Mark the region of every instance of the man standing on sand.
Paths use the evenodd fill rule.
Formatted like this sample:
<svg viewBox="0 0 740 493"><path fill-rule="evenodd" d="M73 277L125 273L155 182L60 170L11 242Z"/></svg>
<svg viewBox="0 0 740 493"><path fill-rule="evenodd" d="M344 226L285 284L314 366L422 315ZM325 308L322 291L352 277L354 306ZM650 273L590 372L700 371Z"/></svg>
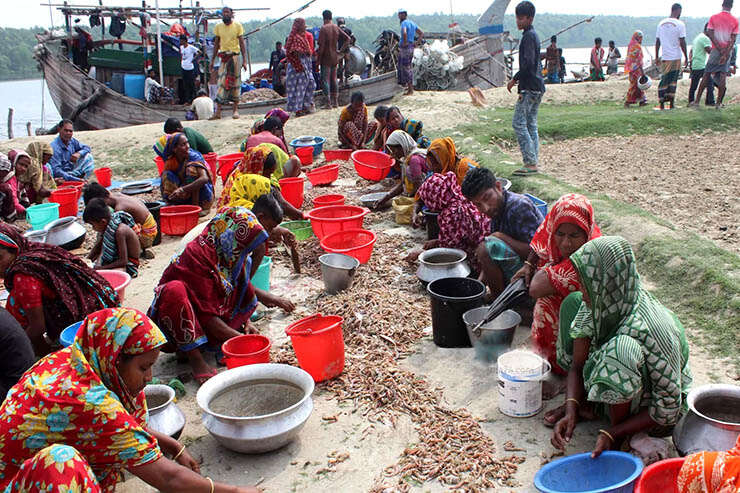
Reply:
<svg viewBox="0 0 740 493"><path fill-rule="evenodd" d="M691 70L690 77L691 82L688 97L689 107L695 99L696 90L699 86L704 76L707 58L711 51L712 42L706 34L709 24L705 24L703 31L695 37L689 55L689 62ZM710 77L707 87L706 106L714 106L715 102L714 97L714 85Z"/></svg>
<svg viewBox="0 0 740 493"><path fill-rule="evenodd" d="M349 58L349 48L355 44L356 40L352 32L351 28L347 27L344 17L338 17L336 21L338 27L348 36L349 41L340 37L338 44L339 57L338 74L340 84L347 80L351 75L347 66Z"/></svg>
<svg viewBox="0 0 740 493"><path fill-rule="evenodd" d="M557 45L557 38L554 34L550 39L551 43L547 48L544 57L546 62L547 76L547 83L559 83L559 67L560 57Z"/></svg>
<svg viewBox="0 0 740 493"><path fill-rule="evenodd" d="M184 34L179 37L180 42L181 68L183 79L183 91L181 104L190 104L195 97L195 82L197 75L196 65L194 61L195 57L199 54L199 50L188 43L188 36Z"/></svg>
<svg viewBox="0 0 740 493"><path fill-rule="evenodd" d="M669 102L669 107L673 110L677 83L682 74L682 52L688 67L688 60L686 44L686 28L684 23L679 20L682 10L681 4L675 3L671 9L671 16L661 21L658 26L656 35L655 54L656 63L661 67L662 74L658 89L658 93L660 105L657 109L661 110L665 109L665 103ZM661 46L663 50L663 56L661 60L660 54Z"/></svg>
<svg viewBox="0 0 740 493"><path fill-rule="evenodd" d="M606 60L607 66L607 75L618 74L618 64L621 54L619 50L616 46L614 40L610 40L608 44L609 47Z"/></svg>
<svg viewBox="0 0 740 493"><path fill-rule="evenodd" d="M512 123L522 154L524 166L513 173L518 176L527 176L538 173L538 163L539 143L537 121L538 109L543 95L546 89L543 80L540 53L540 41L532 25L535 14L535 6L529 1L522 1L516 7L515 11L517 28L523 31L519 47L519 70L507 85L507 89L510 93L514 86L518 85L519 98L515 107Z"/></svg>
<svg viewBox="0 0 740 493"><path fill-rule="evenodd" d="M238 61L238 57L241 52L242 58L241 68L247 70L246 47L243 26L239 23L233 21L233 10L229 7L222 7L222 23L217 24L214 29L214 56L209 64L212 72L216 57L220 58L221 63L218 74L218 80L217 109L212 119L220 119L223 106L231 102L233 106L233 119L239 119L238 106L241 90L241 71Z"/></svg>
<svg viewBox="0 0 740 493"><path fill-rule="evenodd" d="M401 25L401 29L398 64L398 84L406 87L405 95L412 95L414 91L413 74L412 65L414 49L414 45L417 38L422 39L423 33L414 22L409 19L406 9L399 9L398 16Z"/></svg>
<svg viewBox="0 0 740 493"><path fill-rule="evenodd" d="M278 41L275 46L275 50L271 52L269 64L269 69L273 75L272 80L273 86L278 85L279 79L279 74L280 70L279 67L280 63L286 56L286 52L282 47L282 43Z"/></svg>
<svg viewBox="0 0 740 493"><path fill-rule="evenodd" d="M731 71L731 60L739 29L738 19L730 13L733 6L733 0L724 0L722 4L722 11L710 17L707 27L707 35L712 42L712 48L706 64L704 76L698 90L697 99L692 104L696 106L701 99L703 91L711 78L717 87L718 91L716 102L716 108L720 109L726 90L726 77Z"/></svg>
<svg viewBox="0 0 740 493"><path fill-rule="evenodd" d="M329 10L324 10L322 14L323 20L323 25L320 30L318 40L319 48L318 46L317 56L320 68L322 87L323 92L327 100L326 108L338 108L338 102L337 68L339 56L338 53L338 42L340 38L347 42L349 41L349 37L337 25L332 22L332 12Z"/></svg>

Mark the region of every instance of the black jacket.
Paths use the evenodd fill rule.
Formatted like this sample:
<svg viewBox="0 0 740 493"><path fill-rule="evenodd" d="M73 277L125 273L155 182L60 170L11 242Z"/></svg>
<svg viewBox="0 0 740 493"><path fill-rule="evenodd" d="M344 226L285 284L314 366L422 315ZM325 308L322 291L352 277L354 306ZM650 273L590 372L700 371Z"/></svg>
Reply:
<svg viewBox="0 0 740 493"><path fill-rule="evenodd" d="M514 75L514 79L518 81L518 92L527 91L545 92L545 87L542 75L542 68L540 54L540 41L533 27L531 26L524 30L519 47L519 71Z"/></svg>

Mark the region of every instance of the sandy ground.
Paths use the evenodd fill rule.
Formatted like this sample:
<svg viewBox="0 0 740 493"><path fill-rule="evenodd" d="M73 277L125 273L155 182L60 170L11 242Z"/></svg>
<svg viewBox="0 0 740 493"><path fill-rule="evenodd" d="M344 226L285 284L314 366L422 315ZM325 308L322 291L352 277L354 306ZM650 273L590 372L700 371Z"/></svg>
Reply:
<svg viewBox="0 0 740 493"><path fill-rule="evenodd" d="M177 402L188 418L182 438L195 457L203 460L203 473L232 484L257 484L269 491L365 491L384 486L392 488L398 485L398 476L386 477L382 471L403 461L407 451L427 438L420 415L386 410L393 419L380 422L367 419L368 403L337 402L335 386L319 385L313 397L316 408L297 441L280 450L257 456L238 455L218 446L203 427L195 400L196 384L189 381L186 396ZM498 483L504 491L532 491L532 478L541 465L543 455L548 457L554 452L549 443L550 431L542 425L541 415L521 420L504 416L498 411L496 369L476 361L472 349L440 349L431 341L428 303L414 276L414 268L400 260L406 249L422 242L422 235L392 226L392 212L371 214L365 223L380 234L377 247L366 273L391 272L391 282L372 287L411 302L412 310L381 320L366 321L363 329L392 326L396 338L406 329L417 339L408 357L393 358L389 365L393 371L415 379L414 391L424 390L449 417L461 409L469 412L481 433L470 445L491 453L497 462L513 455L523 461L508 481ZM669 199L660 202L662 208L649 208L650 190L657 194L666 182L667 194L677 194L679 182L691 179L684 168L706 169L707 180L699 186L716 190L706 208L717 225L738 211L737 205L718 213L719 195L737 188L737 174L728 163L724 168L703 168L693 152L685 159L668 159L659 174L637 169L614 169L613 176L620 172L631 180L659 177L652 189L641 185L638 193L629 187L607 189L607 176L596 180L579 173L578 162L567 158L562 179L587 186L597 186L618 198L639 204L661 216L669 215ZM333 302L331 297L321 296L322 284L316 269L316 244L302 243L305 271L299 276L291 273L287 259L277 254L272 275L272 290L293 297L301 308L289 317L273 309L256 326L273 340L273 357L283 361L292 353L283 329L291 322ZM78 138L92 146L98 162L116 168L125 165L153 166L149 149L162 130L158 124L77 134ZM413 97L395 100L411 117L422 119L433 134L477 117L466 93L419 93ZM164 236L163 243L153 249L157 257L143 265L140 275L126 291L127 305L146 311L152 299L152 290L181 239ZM619 101L627 88L624 80L549 88L545 102ZM208 136L219 154L233 152L253 122L249 119L191 123ZM285 132L291 136L307 134L328 136L328 147L335 146L337 109L289 121ZM367 183L353 179L353 170L343 169L341 180L325 193L340 191L352 202L360 194L370 191ZM721 363L692 346L692 363L696 384L708 383L711 369ZM568 453L587 451L594 444L598 422L580 425ZM173 355L162 355L154 375L165 381L172 377L188 375L187 366L177 364ZM346 373L357 374L365 349L348 343ZM515 97L498 88L485 92L490 105L512 105ZM542 149L545 162L562 162L567 145L553 144ZM412 486L413 491L443 491L450 487L434 481ZM134 477L119 489L125 492L147 491L147 486ZM516 333L515 345L528 345L528 330L521 326ZM682 191L675 208L696 211ZM347 460L331 466L332 456L349 454ZM678 225L690 224L690 217L678 213ZM737 94L740 85L734 79L729 95ZM634 241L640 233L637 227L631 237L628 226L626 236ZM689 136L684 144L689 150L696 145ZM400 245L397 251L389 252L383 245ZM26 138L12 143L13 147L25 146ZM721 242L711 234L711 222L706 232L697 230ZM373 345L388 345L381 339L373 339ZM707 136L709 149L717 136ZM470 144L474 151L485 152L484 148ZM545 405L549 408L561 402L561 398ZM309 190L307 196L317 195L320 190ZM350 321L357 325L357 313ZM641 147L643 140L631 142Z"/></svg>

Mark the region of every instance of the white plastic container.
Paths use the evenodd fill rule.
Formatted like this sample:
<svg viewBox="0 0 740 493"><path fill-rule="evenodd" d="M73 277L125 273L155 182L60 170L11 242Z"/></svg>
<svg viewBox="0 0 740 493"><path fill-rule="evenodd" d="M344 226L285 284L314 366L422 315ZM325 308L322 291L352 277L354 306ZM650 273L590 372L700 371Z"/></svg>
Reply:
<svg viewBox="0 0 740 493"><path fill-rule="evenodd" d="M544 359L532 352L523 350L514 350L499 356L497 361L499 384L499 409L503 414L514 417L530 417L539 413L542 409L542 380L546 378L551 369L550 364Z"/></svg>

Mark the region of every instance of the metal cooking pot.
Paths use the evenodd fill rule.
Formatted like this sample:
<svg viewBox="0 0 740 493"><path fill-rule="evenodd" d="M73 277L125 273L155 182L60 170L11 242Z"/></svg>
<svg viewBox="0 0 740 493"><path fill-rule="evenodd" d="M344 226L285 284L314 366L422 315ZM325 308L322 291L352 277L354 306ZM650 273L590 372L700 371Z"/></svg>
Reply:
<svg viewBox="0 0 740 493"><path fill-rule="evenodd" d="M45 230L29 230L24 233L25 238L32 242L45 243L47 234Z"/></svg>
<svg viewBox="0 0 740 493"><path fill-rule="evenodd" d="M367 60L366 53L360 48L356 46L350 46L348 54L348 59L347 66L350 72L356 75L360 75L364 72L366 67L369 62Z"/></svg>
<svg viewBox="0 0 740 493"><path fill-rule="evenodd" d="M424 283L429 283L435 280L443 278L460 277L466 277L470 274L471 270L466 261L467 255L463 250L446 248L435 248L423 252L419 257L419 266L417 270L417 277Z"/></svg>
<svg viewBox="0 0 740 493"><path fill-rule="evenodd" d="M147 400L148 410L148 417L147 419L148 427L154 430L178 439L181 434L186 422L185 415L177 406L174 402L175 396L175 391L170 387L166 385L154 384L150 384L143 389Z"/></svg>
<svg viewBox="0 0 740 493"><path fill-rule="evenodd" d="M730 449L734 446L740 432L740 386L725 384L711 384L698 387L690 391L688 398L689 411L677 424L673 432L673 441L679 453L683 456L706 450L713 451L725 451Z"/></svg>
<svg viewBox="0 0 740 493"><path fill-rule="evenodd" d="M197 402L202 411L203 425L220 444L233 451L250 454L267 452L280 448L293 440L302 428L313 410L312 393L314 389L314 379L304 370L289 365L264 363L244 366L222 372L208 380L197 392ZM211 411L209 405L212 400L231 387L243 385L251 381L258 383L266 380L281 380L301 388L304 394L303 398L292 406L277 412L261 416L245 417L237 417L222 415Z"/></svg>
<svg viewBox="0 0 740 493"><path fill-rule="evenodd" d="M73 250L80 247L83 243L86 235L86 228L73 217L69 216L52 221L43 228L46 233L46 243L59 246L67 250Z"/></svg>
<svg viewBox="0 0 740 493"><path fill-rule="evenodd" d="M334 294L349 288L352 284L356 270L360 263L356 258L342 254L331 253L322 255L318 258L321 265L322 275L327 293Z"/></svg>

